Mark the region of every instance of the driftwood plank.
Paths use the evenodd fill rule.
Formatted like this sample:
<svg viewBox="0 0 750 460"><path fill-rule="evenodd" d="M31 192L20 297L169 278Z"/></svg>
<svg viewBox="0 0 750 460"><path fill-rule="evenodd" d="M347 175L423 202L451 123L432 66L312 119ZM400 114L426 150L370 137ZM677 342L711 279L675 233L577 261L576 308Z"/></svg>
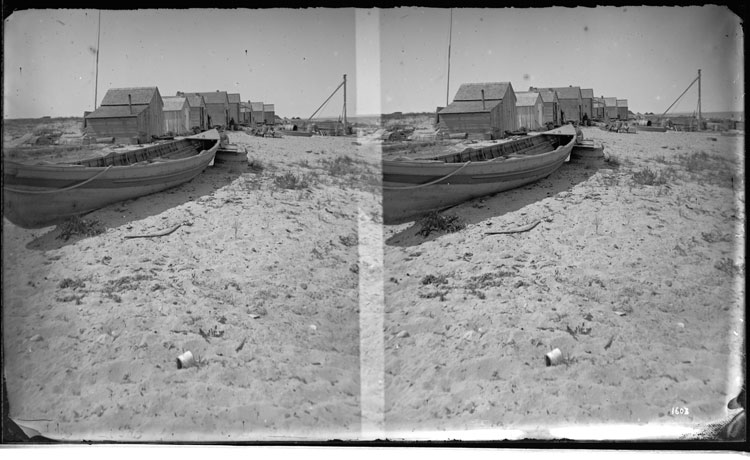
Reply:
<svg viewBox="0 0 750 460"><path fill-rule="evenodd" d="M515 229L502 231L492 232L485 232L486 235L513 234L516 233L520 233L529 231L538 225L542 220L537 220L537 221L521 227Z"/></svg>
<svg viewBox="0 0 750 460"><path fill-rule="evenodd" d="M150 234L136 235L127 235L123 238L144 238L159 237L168 235L172 233L178 229L183 224L181 223L169 229L159 232Z"/></svg>

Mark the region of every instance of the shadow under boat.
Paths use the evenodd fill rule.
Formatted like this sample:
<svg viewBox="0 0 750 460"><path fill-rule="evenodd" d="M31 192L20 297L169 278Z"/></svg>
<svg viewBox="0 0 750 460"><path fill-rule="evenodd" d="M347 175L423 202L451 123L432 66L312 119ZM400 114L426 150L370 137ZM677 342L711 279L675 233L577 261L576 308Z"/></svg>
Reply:
<svg viewBox="0 0 750 460"><path fill-rule="evenodd" d="M456 215L467 225L481 223L500 216L517 211L535 203L563 192L572 190L575 186L588 180L601 169L611 167L604 159L603 155L586 158L579 156L571 156L571 160L546 177L521 187L469 200L456 205L441 209L439 213L448 213ZM415 219L412 224L386 240L386 245L401 247L412 247L439 238L444 233L433 233L426 237L417 234L421 228L420 220L423 214Z"/></svg>

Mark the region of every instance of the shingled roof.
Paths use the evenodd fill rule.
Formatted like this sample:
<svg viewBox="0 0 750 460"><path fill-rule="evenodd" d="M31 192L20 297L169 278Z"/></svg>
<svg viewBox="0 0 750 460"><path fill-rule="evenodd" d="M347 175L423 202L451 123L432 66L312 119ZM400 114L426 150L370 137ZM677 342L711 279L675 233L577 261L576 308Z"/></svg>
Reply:
<svg viewBox="0 0 750 460"><path fill-rule="evenodd" d="M552 90L539 89L535 91L538 92L542 98L543 102L547 103L551 103L554 102L556 93Z"/></svg>
<svg viewBox="0 0 750 460"><path fill-rule="evenodd" d="M203 96L204 100L206 104L221 104L228 103L228 95L226 91L217 91L213 92L198 92L194 93Z"/></svg>
<svg viewBox="0 0 750 460"><path fill-rule="evenodd" d="M150 104L153 99L158 93L158 87L141 87L139 88L114 88L107 91L100 105L104 106L121 105L127 105L130 103L134 105L143 104ZM129 94L131 97L130 102L128 98Z"/></svg>
<svg viewBox="0 0 750 460"><path fill-rule="evenodd" d="M501 100L485 100L484 107L482 101L457 101L451 102L448 106L441 110L438 114L463 113L480 113L489 112L491 109L500 104Z"/></svg>
<svg viewBox="0 0 750 460"><path fill-rule="evenodd" d="M516 106L534 106L537 102L540 97L540 93L533 91L527 92L519 92L515 93L516 97Z"/></svg>
<svg viewBox="0 0 750 460"><path fill-rule="evenodd" d="M205 106L205 102L203 97L199 94L191 93L193 94L185 94L185 96L188 102L191 107L198 107Z"/></svg>
<svg viewBox="0 0 750 460"><path fill-rule="evenodd" d="M135 104L130 107L126 105L117 105L101 106L91 113L86 116L86 118L111 118L134 117L148 108L148 105L135 105Z"/></svg>
<svg viewBox="0 0 750 460"><path fill-rule="evenodd" d="M593 89L581 89L581 94L583 99L584 98L593 99L594 97L594 93Z"/></svg>
<svg viewBox="0 0 750 460"><path fill-rule="evenodd" d="M535 90L539 91L546 90L552 90L556 92L558 96L558 99L578 99L581 95L581 91L580 87L576 86L569 86L567 87L561 87L539 88L530 88L530 90Z"/></svg>
<svg viewBox="0 0 750 460"><path fill-rule="evenodd" d="M462 84L454 97L454 101L482 101L482 90L484 90L484 97L485 101L490 100L502 100L511 86L509 82L491 82L487 83L470 83Z"/></svg>
<svg viewBox="0 0 750 460"><path fill-rule="evenodd" d="M228 93L228 99L229 103L240 103L241 101L241 97L239 93Z"/></svg>

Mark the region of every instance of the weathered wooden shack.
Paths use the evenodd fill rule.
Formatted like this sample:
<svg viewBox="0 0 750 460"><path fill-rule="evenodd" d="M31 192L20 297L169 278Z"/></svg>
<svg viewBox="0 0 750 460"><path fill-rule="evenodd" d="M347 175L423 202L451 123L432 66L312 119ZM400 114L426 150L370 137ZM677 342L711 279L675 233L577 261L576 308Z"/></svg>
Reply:
<svg viewBox="0 0 750 460"><path fill-rule="evenodd" d="M544 106L543 101L539 92L531 91L526 92L516 92L516 106L518 121L518 125L519 129L524 129L531 131L541 130L544 126Z"/></svg>
<svg viewBox="0 0 750 460"><path fill-rule="evenodd" d="M623 120L628 120L629 116L628 112L628 103L626 99L616 99L616 105L617 109L618 119Z"/></svg>
<svg viewBox="0 0 750 460"><path fill-rule="evenodd" d="M518 127L515 93L510 82L492 82L490 83L470 83L461 85L454 98L453 102L439 112L440 122L445 125L450 132L464 132L474 135L490 136L494 138L504 137L506 131L515 131Z"/></svg>
<svg viewBox="0 0 750 460"><path fill-rule="evenodd" d="M264 106L264 102L251 102L252 115L253 121L255 125L261 124L261 125L265 123Z"/></svg>
<svg viewBox="0 0 750 460"><path fill-rule="evenodd" d="M606 121L619 119L618 118L617 101L616 97L604 97L605 105L605 119Z"/></svg>
<svg viewBox="0 0 750 460"><path fill-rule="evenodd" d="M251 103L242 101L240 104L240 123L249 126L253 126L252 114L252 110Z"/></svg>
<svg viewBox="0 0 750 460"><path fill-rule="evenodd" d="M581 89L582 105L582 113L581 117L583 121L583 119L585 114L586 119L591 120L594 116L593 105L594 93L594 89Z"/></svg>
<svg viewBox="0 0 750 460"><path fill-rule="evenodd" d="M221 91L217 90L213 92L190 92L190 94L197 94L203 97L207 115L208 128L215 126L227 126L230 118L229 109L229 103L227 91Z"/></svg>
<svg viewBox="0 0 750 460"><path fill-rule="evenodd" d="M603 97L594 97L592 101L592 118L595 120L605 120L605 103Z"/></svg>
<svg viewBox="0 0 750 460"><path fill-rule="evenodd" d="M552 124L552 126L556 126L560 125L561 116L559 102L556 91L546 89L541 89L537 90L529 89L539 93L543 102L543 112L544 116L543 121L544 125Z"/></svg>
<svg viewBox="0 0 750 460"><path fill-rule="evenodd" d="M228 93L229 113L230 121L233 120L236 125L240 122L240 108L241 98L240 94L236 93Z"/></svg>
<svg viewBox="0 0 750 460"><path fill-rule="evenodd" d="M87 115L85 123L89 132L97 137L114 137L119 143L145 143L151 141L152 136L160 136L164 134L165 129L162 98L157 87L140 87L138 88L116 88L108 90L103 99L99 108Z"/></svg>
<svg viewBox="0 0 750 460"><path fill-rule="evenodd" d="M582 99L580 86L569 86L567 87L530 88L530 91L551 90L557 93L561 116L560 123L564 124L571 121L580 122L582 118Z"/></svg>
<svg viewBox="0 0 750 460"><path fill-rule="evenodd" d="M263 108L264 118L265 123L269 125L273 125L276 123L275 118L275 109L274 104L263 104Z"/></svg>
<svg viewBox="0 0 750 460"><path fill-rule="evenodd" d="M165 132L177 135L182 135L190 133L190 107L186 97L180 96L165 96L163 99L163 107L165 126Z"/></svg>
<svg viewBox="0 0 750 460"><path fill-rule="evenodd" d="M208 129L208 114L207 112L204 97L197 93L190 93L186 94L182 92L177 92L176 96L184 96L187 100L190 110L190 115L189 126L191 129L196 128L203 130Z"/></svg>

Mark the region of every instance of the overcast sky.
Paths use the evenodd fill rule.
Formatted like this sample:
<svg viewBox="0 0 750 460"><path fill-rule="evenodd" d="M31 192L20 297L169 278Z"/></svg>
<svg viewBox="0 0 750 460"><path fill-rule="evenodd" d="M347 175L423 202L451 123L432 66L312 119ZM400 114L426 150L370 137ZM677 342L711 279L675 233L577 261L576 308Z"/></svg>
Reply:
<svg viewBox="0 0 750 460"><path fill-rule="evenodd" d="M163 96L180 91L225 91L239 93L242 99L275 104L277 115L308 117L326 100L347 74L347 114L404 111L430 111L446 103L450 9L400 8L380 10L329 9L202 10L102 10L97 105L110 87L157 86ZM739 18L722 6L686 7L625 7L517 9L453 9L449 99L463 82L510 81L516 91L525 91L530 86L577 86L594 89L595 95L627 99L632 112L663 112L684 91L702 68L702 111L742 111L744 72L743 38ZM94 10L31 10L15 12L6 20L4 34L4 114L6 118L52 116L78 116L94 107L98 12ZM697 108L697 85L671 111L691 112ZM342 113L343 95L340 90L318 116L338 116Z"/></svg>

